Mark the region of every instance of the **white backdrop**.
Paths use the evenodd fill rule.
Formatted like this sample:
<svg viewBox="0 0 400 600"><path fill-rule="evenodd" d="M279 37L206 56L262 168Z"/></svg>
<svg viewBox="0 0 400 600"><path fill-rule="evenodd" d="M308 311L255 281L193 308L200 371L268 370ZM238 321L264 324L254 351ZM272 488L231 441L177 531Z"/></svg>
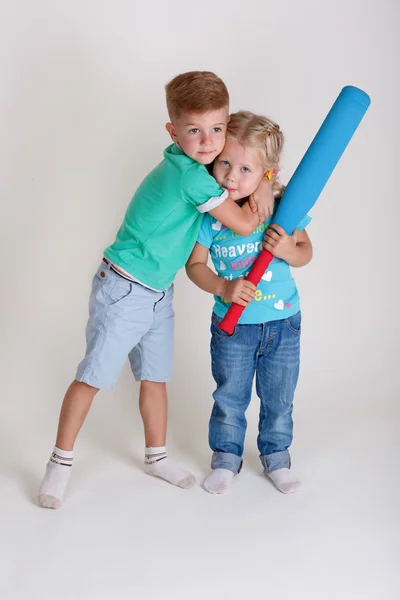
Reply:
<svg viewBox="0 0 400 600"><path fill-rule="evenodd" d="M0 350L2 382L0 451L4 467L4 511L33 497L52 446L60 403L84 350L84 332L91 278L101 258L103 249L113 240L131 196L142 178L162 159L162 150L170 142L163 126L167 120L163 86L172 76L187 70L212 70L224 79L231 94L231 110L248 109L274 118L286 134L282 179L287 182L342 86L357 85L369 93L373 103L315 208L308 231L315 247L311 265L294 273L302 295L303 325L302 367L296 402L296 439L293 450L297 471L314 479L313 465L329 465L331 476L347 468L346 486L360 485L359 466L374 459L374 473L383 468L379 485L387 481L388 463L398 450L396 423L400 393L398 373L399 300L397 232L400 214L395 177L399 160L399 6L397 0L338 0L332 3L321 0L273 2L258 0L153 1L37 0L0 0L0 121L1 277ZM170 391L170 448L202 475L208 467L207 424L213 387L209 366L209 319L213 299L197 289L181 271L176 280L176 359ZM99 395L78 443L84 465L79 486L86 486L92 471L101 472L95 453L141 459L143 442L137 407L137 388L126 366L116 390ZM256 398L249 410L248 461L257 470L255 437L258 405ZM399 515L391 503L383 510L392 525L382 526L390 537ZM28 521L48 518L47 511L35 512L32 502L25 514ZM88 590L86 595L56 595L57 598L92 598ZM387 539L382 543L388 558L394 555ZM244 500L239 512L250 512ZM358 598L354 591L340 598ZM212 519L213 504L206 505Z"/></svg>

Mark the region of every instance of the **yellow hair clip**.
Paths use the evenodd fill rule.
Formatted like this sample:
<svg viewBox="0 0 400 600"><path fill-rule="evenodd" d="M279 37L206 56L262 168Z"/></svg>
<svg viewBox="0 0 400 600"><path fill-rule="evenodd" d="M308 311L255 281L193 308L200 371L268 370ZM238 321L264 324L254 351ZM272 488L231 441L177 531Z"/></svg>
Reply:
<svg viewBox="0 0 400 600"><path fill-rule="evenodd" d="M271 169L265 172L264 176L265 177L270 180L276 175L279 173L279 169Z"/></svg>

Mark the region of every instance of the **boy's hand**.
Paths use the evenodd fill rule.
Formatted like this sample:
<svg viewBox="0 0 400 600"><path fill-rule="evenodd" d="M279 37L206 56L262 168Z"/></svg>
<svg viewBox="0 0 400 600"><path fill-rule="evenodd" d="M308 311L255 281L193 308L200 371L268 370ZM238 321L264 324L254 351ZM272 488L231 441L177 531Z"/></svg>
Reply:
<svg viewBox="0 0 400 600"><path fill-rule="evenodd" d="M284 260L290 264L293 260L293 258L296 253L296 248L298 240L298 229L296 229L290 237L281 226L272 224L268 229L264 238L263 247L268 250L277 258Z"/></svg>
<svg viewBox="0 0 400 600"><path fill-rule="evenodd" d="M226 302L233 302L245 307L252 301L255 295L256 290L256 286L252 283L242 278L238 278L238 279L230 281L225 281L222 296Z"/></svg>
<svg viewBox="0 0 400 600"><path fill-rule="evenodd" d="M255 192L249 197L249 203L252 211L258 213L260 223L263 223L272 215L274 207L274 198L272 188L273 179L272 181L267 178L263 178Z"/></svg>

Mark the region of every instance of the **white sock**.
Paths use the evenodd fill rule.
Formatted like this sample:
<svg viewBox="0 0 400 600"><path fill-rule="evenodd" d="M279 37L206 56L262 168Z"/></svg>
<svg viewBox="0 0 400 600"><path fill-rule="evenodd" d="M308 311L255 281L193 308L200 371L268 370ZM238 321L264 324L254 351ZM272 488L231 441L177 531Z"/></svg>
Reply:
<svg viewBox="0 0 400 600"><path fill-rule="evenodd" d="M208 492L212 494L224 494L229 490L234 476L233 472L227 469L219 468L215 468L212 472L203 482L203 488Z"/></svg>
<svg viewBox="0 0 400 600"><path fill-rule="evenodd" d="M166 446L161 447L145 447L145 472L150 475L161 478L176 486L186 489L188 489L194 486L196 481L193 475L183 469L167 457Z"/></svg>
<svg viewBox="0 0 400 600"><path fill-rule="evenodd" d="M286 468L282 468L266 474L273 482L279 491L286 494L294 493L300 490L301 484L300 482L290 469Z"/></svg>
<svg viewBox="0 0 400 600"><path fill-rule="evenodd" d="M63 497L72 469L73 455L73 451L67 451L60 449L55 446L47 466L45 475L39 490L38 499L40 505L47 508L57 509L61 507Z"/></svg>

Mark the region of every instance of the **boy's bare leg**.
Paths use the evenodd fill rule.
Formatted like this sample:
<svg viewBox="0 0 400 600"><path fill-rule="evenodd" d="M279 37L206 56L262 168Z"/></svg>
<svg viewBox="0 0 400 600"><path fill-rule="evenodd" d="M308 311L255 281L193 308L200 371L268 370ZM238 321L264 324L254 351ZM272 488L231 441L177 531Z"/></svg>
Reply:
<svg viewBox="0 0 400 600"><path fill-rule="evenodd" d="M179 487L187 489L193 487L195 480L194 476L180 467L173 461L167 457L166 446L167 416L167 397L166 384L162 383L146 381L141 382L139 405L144 427L146 447L145 452L145 469L148 474L161 478Z"/></svg>
<svg viewBox="0 0 400 600"><path fill-rule="evenodd" d="M75 380L68 389L64 398L60 414L56 443L57 447L64 450L73 450L76 438L81 428L90 409L93 400L96 394L99 390L85 383L81 382Z"/></svg>
<svg viewBox="0 0 400 600"><path fill-rule="evenodd" d="M144 426L144 430L146 447L158 447L166 445L167 419L168 405L166 384L162 383L146 381L142 381L140 387L139 406Z"/></svg>
<svg viewBox="0 0 400 600"><path fill-rule="evenodd" d="M46 472L39 491L39 504L44 507L56 509L61 506L64 493L70 476L73 458L73 450L76 438L90 409L94 397L99 390L82 382L75 380L68 389L64 398L60 414L56 444L47 467Z"/></svg>

